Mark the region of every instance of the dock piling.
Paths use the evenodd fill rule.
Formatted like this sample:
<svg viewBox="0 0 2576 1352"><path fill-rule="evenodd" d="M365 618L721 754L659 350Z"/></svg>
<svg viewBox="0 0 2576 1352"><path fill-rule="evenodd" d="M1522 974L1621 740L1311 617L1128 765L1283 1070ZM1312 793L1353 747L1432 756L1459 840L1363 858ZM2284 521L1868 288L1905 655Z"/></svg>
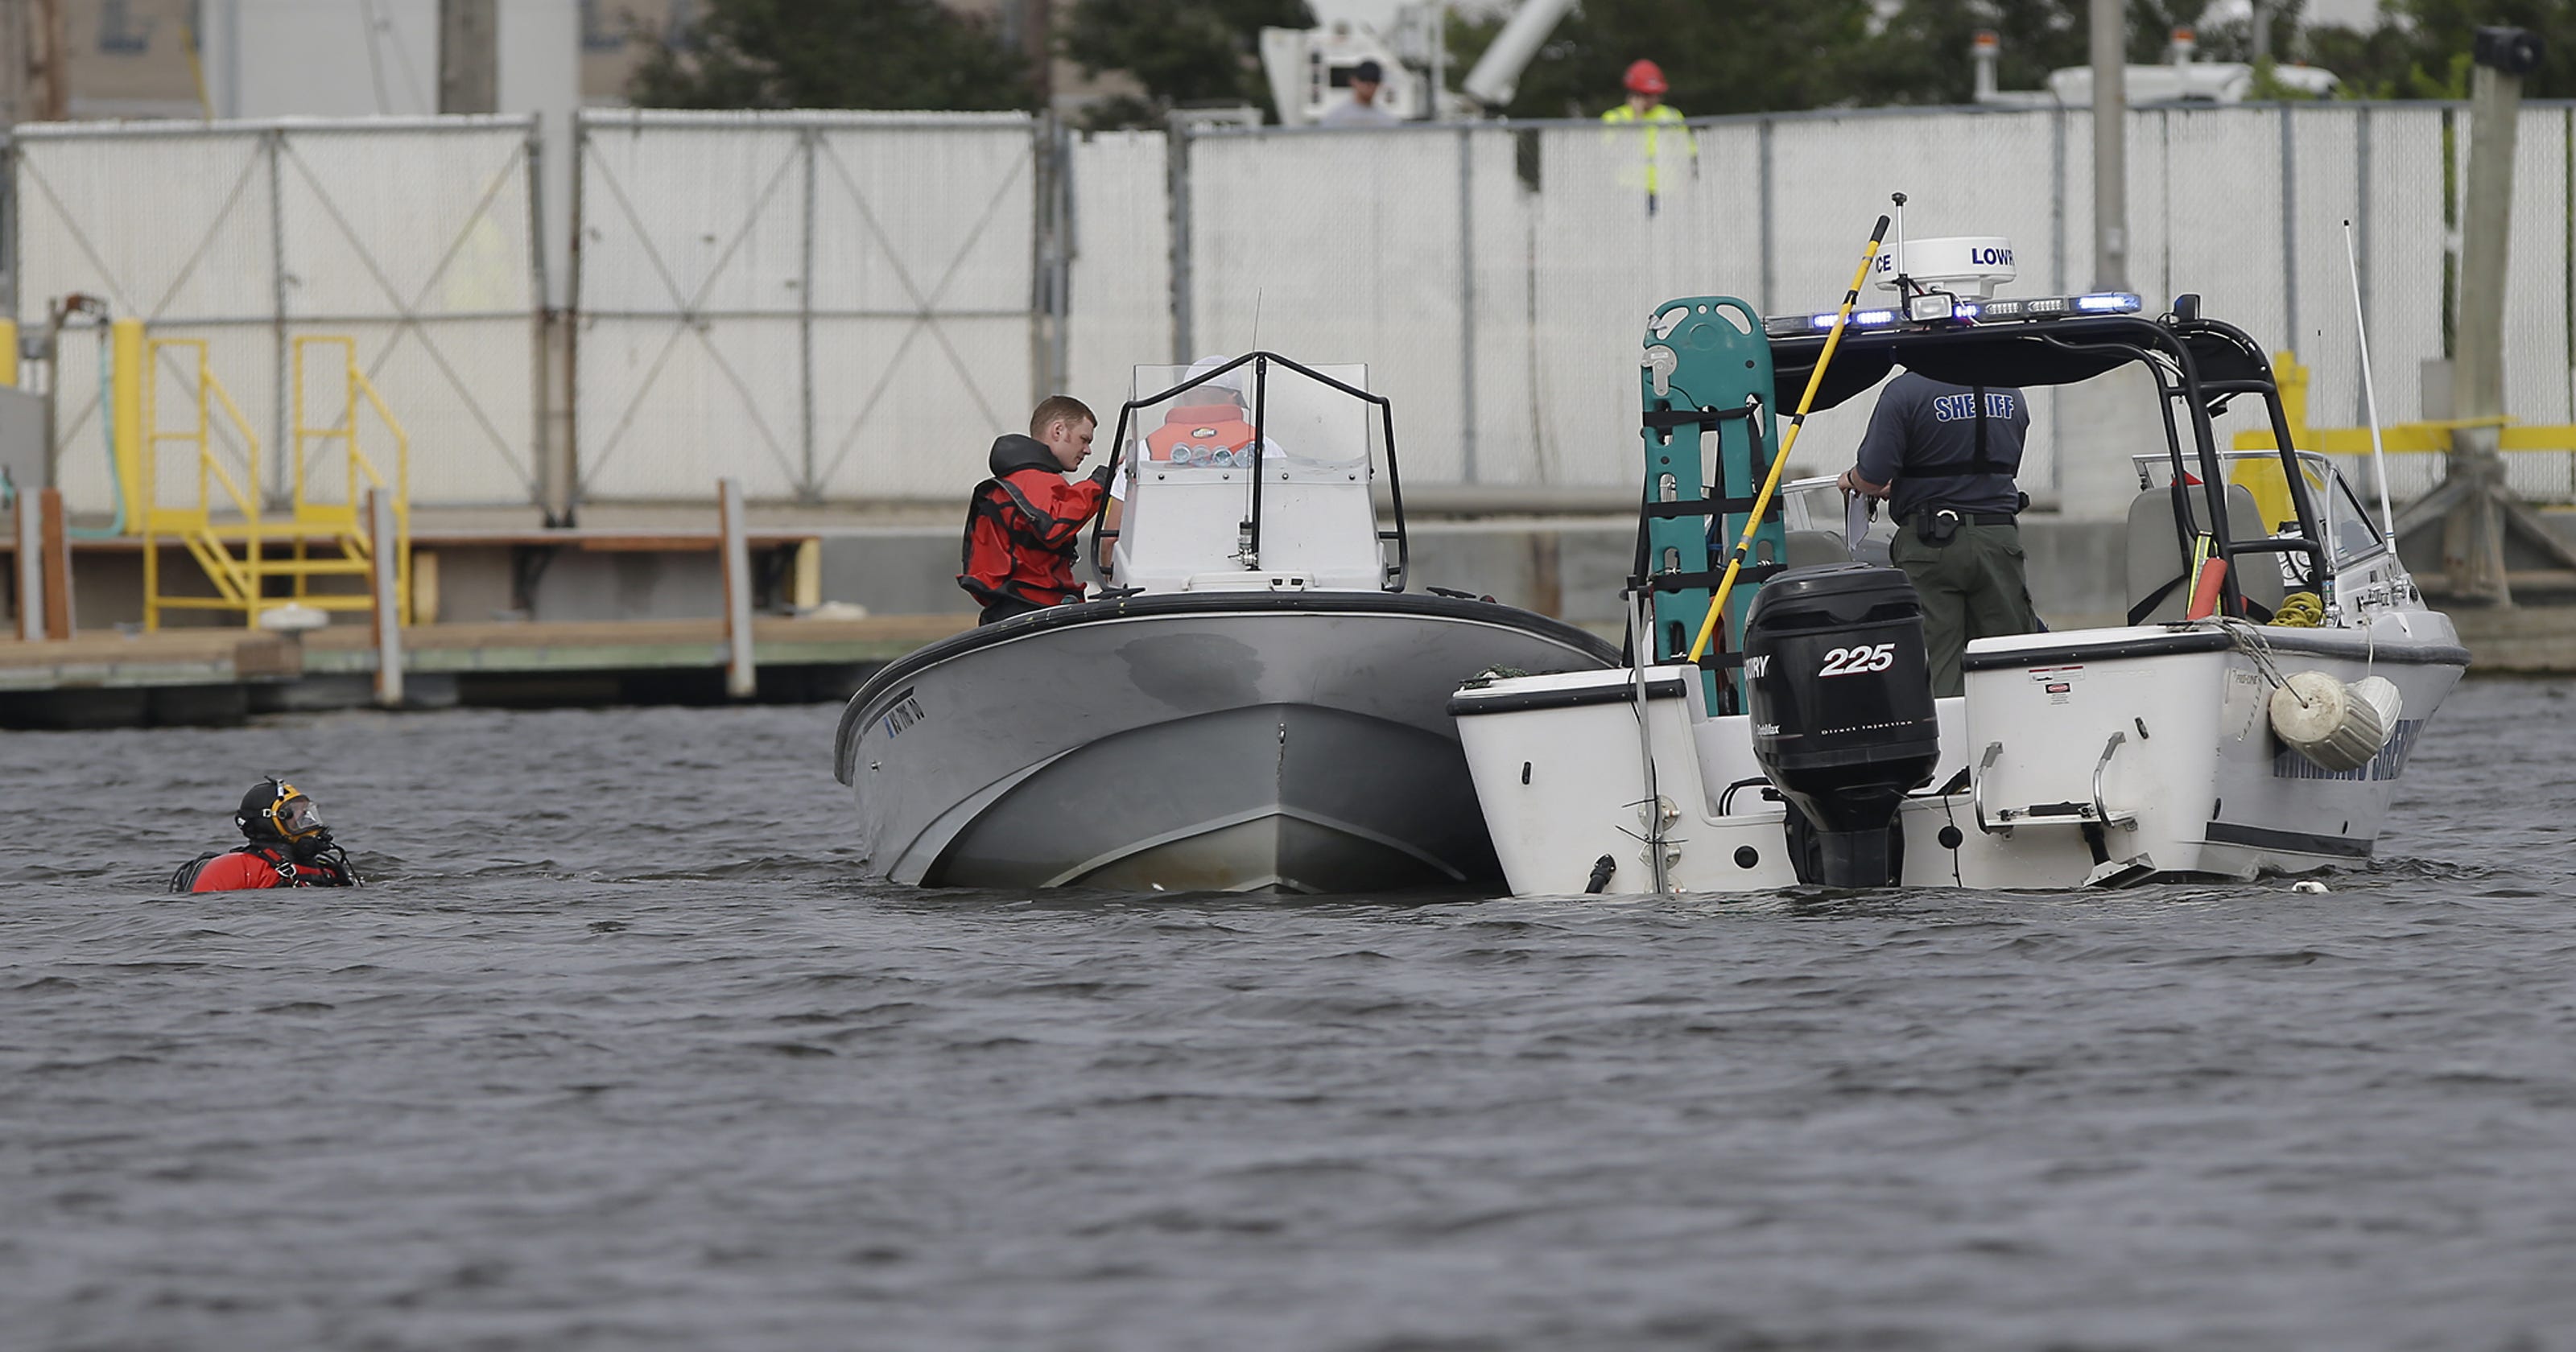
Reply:
<svg viewBox="0 0 2576 1352"><path fill-rule="evenodd" d="M70 538L60 489L48 487L37 491L41 538L39 542L43 596L43 636L50 640L67 640L75 634L71 602L71 565Z"/></svg>
<svg viewBox="0 0 2576 1352"><path fill-rule="evenodd" d="M16 562L18 637L24 641L36 641L45 637L42 535L40 509L34 490L19 493L16 500Z"/></svg>
<svg viewBox="0 0 2576 1352"><path fill-rule="evenodd" d="M374 689L376 704L386 708L400 708L405 697L400 598L401 559L394 496L384 488L369 489L366 500L370 547L369 551L373 633L377 656Z"/></svg>
<svg viewBox="0 0 2576 1352"><path fill-rule="evenodd" d="M719 479L719 506L724 596L724 627L728 650L726 689L730 698L750 699L757 691L753 644L752 591L740 480L729 476Z"/></svg>

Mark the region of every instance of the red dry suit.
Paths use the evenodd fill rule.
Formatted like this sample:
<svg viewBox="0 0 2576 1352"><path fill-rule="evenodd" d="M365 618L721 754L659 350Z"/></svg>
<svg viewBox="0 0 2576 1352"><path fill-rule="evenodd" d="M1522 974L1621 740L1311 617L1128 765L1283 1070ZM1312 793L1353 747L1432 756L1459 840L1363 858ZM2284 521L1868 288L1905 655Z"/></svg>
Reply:
<svg viewBox="0 0 2576 1352"><path fill-rule="evenodd" d="M336 847L313 859L289 864L287 850L271 845L247 844L230 852L203 857L183 867L172 881L172 891L204 892L265 889L283 887L356 886L356 876Z"/></svg>
<svg viewBox="0 0 2576 1352"><path fill-rule="evenodd" d="M1067 481L1053 453L1033 438L1014 434L996 439L989 460L993 475L975 488L962 541L959 585L988 607L1011 600L1045 608L1081 598L1083 588L1073 573L1081 527L1100 511L1108 494L1105 471L1087 480Z"/></svg>

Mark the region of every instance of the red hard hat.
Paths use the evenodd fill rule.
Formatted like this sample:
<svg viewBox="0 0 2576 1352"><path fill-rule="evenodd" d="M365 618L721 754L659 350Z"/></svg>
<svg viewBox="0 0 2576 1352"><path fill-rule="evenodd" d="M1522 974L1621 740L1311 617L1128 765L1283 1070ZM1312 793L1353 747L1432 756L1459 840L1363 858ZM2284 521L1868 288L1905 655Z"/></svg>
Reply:
<svg viewBox="0 0 2576 1352"><path fill-rule="evenodd" d="M1625 73L1624 82L1626 89L1634 93L1649 94L1660 96L1668 92L1669 86L1663 73L1654 61L1641 59L1630 65Z"/></svg>

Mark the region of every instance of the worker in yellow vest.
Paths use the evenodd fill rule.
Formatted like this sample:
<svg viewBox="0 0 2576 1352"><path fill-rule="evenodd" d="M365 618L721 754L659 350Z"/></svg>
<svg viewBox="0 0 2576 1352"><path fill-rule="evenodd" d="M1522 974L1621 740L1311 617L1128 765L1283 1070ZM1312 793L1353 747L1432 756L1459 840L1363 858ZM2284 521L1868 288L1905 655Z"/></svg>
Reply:
<svg viewBox="0 0 2576 1352"><path fill-rule="evenodd" d="M1641 124L1643 132L1643 177L1623 169L1620 179L1623 185L1643 186L1649 216L1656 212L1659 186L1659 124L1683 124L1683 115L1661 101L1670 86L1656 62L1642 58L1631 64L1624 77L1627 100L1602 114L1601 121L1610 125ZM1689 155L1694 176L1697 168L1696 141L1685 125L1677 127Z"/></svg>

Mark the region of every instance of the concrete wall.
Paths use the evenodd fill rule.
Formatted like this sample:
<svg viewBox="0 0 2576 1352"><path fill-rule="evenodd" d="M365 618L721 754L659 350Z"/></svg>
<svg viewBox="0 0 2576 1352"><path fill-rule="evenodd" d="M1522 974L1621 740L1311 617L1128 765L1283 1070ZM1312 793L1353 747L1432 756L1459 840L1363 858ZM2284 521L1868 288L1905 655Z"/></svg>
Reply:
<svg viewBox="0 0 2576 1352"><path fill-rule="evenodd" d="M1537 518L1515 521L1416 523L1411 533L1411 590L1438 586L1483 596L1613 631L1623 622L1619 593L1633 564L1634 525L1616 518ZM957 534L927 528L825 536L823 548L824 598L860 604L879 614L969 613L975 605L952 581L957 568ZM2044 618L2058 628L2109 622L2123 612L2124 527L2033 515L2022 526L2033 599Z"/></svg>
<svg viewBox="0 0 2576 1352"><path fill-rule="evenodd" d="M1615 634L1622 624L1621 589L1633 562L1634 526L1614 516L1417 523L1412 532L1411 590L1440 587L1482 595ZM554 549L523 599L518 572L531 564L510 546L436 547L440 623L519 618L555 621L705 617L721 612L719 566L714 552ZM876 615L971 614L975 603L955 583L959 537L951 527L856 528L822 536L822 598L857 605ZM2125 611L2125 526L2033 512L2021 523L2031 594L2040 615L2054 628L2117 624ZM79 627L92 631L140 622L140 553L120 546L81 549L75 559L75 603ZM185 554L174 546L163 553L174 590L212 594ZM756 597L775 600L761 578L784 575L785 558L760 550L755 559ZM172 626L238 623L238 617L218 612L172 612L164 621ZM2429 548L2407 551L2418 577L2437 577L2440 563ZM2576 541L2576 512L2548 512L2543 518L2563 536ZM343 614L334 623L361 622Z"/></svg>
<svg viewBox="0 0 2576 1352"><path fill-rule="evenodd" d="M369 6L350 0L202 0L203 77L213 116L224 118L311 116L427 115L438 112L438 0L380 0Z"/></svg>

